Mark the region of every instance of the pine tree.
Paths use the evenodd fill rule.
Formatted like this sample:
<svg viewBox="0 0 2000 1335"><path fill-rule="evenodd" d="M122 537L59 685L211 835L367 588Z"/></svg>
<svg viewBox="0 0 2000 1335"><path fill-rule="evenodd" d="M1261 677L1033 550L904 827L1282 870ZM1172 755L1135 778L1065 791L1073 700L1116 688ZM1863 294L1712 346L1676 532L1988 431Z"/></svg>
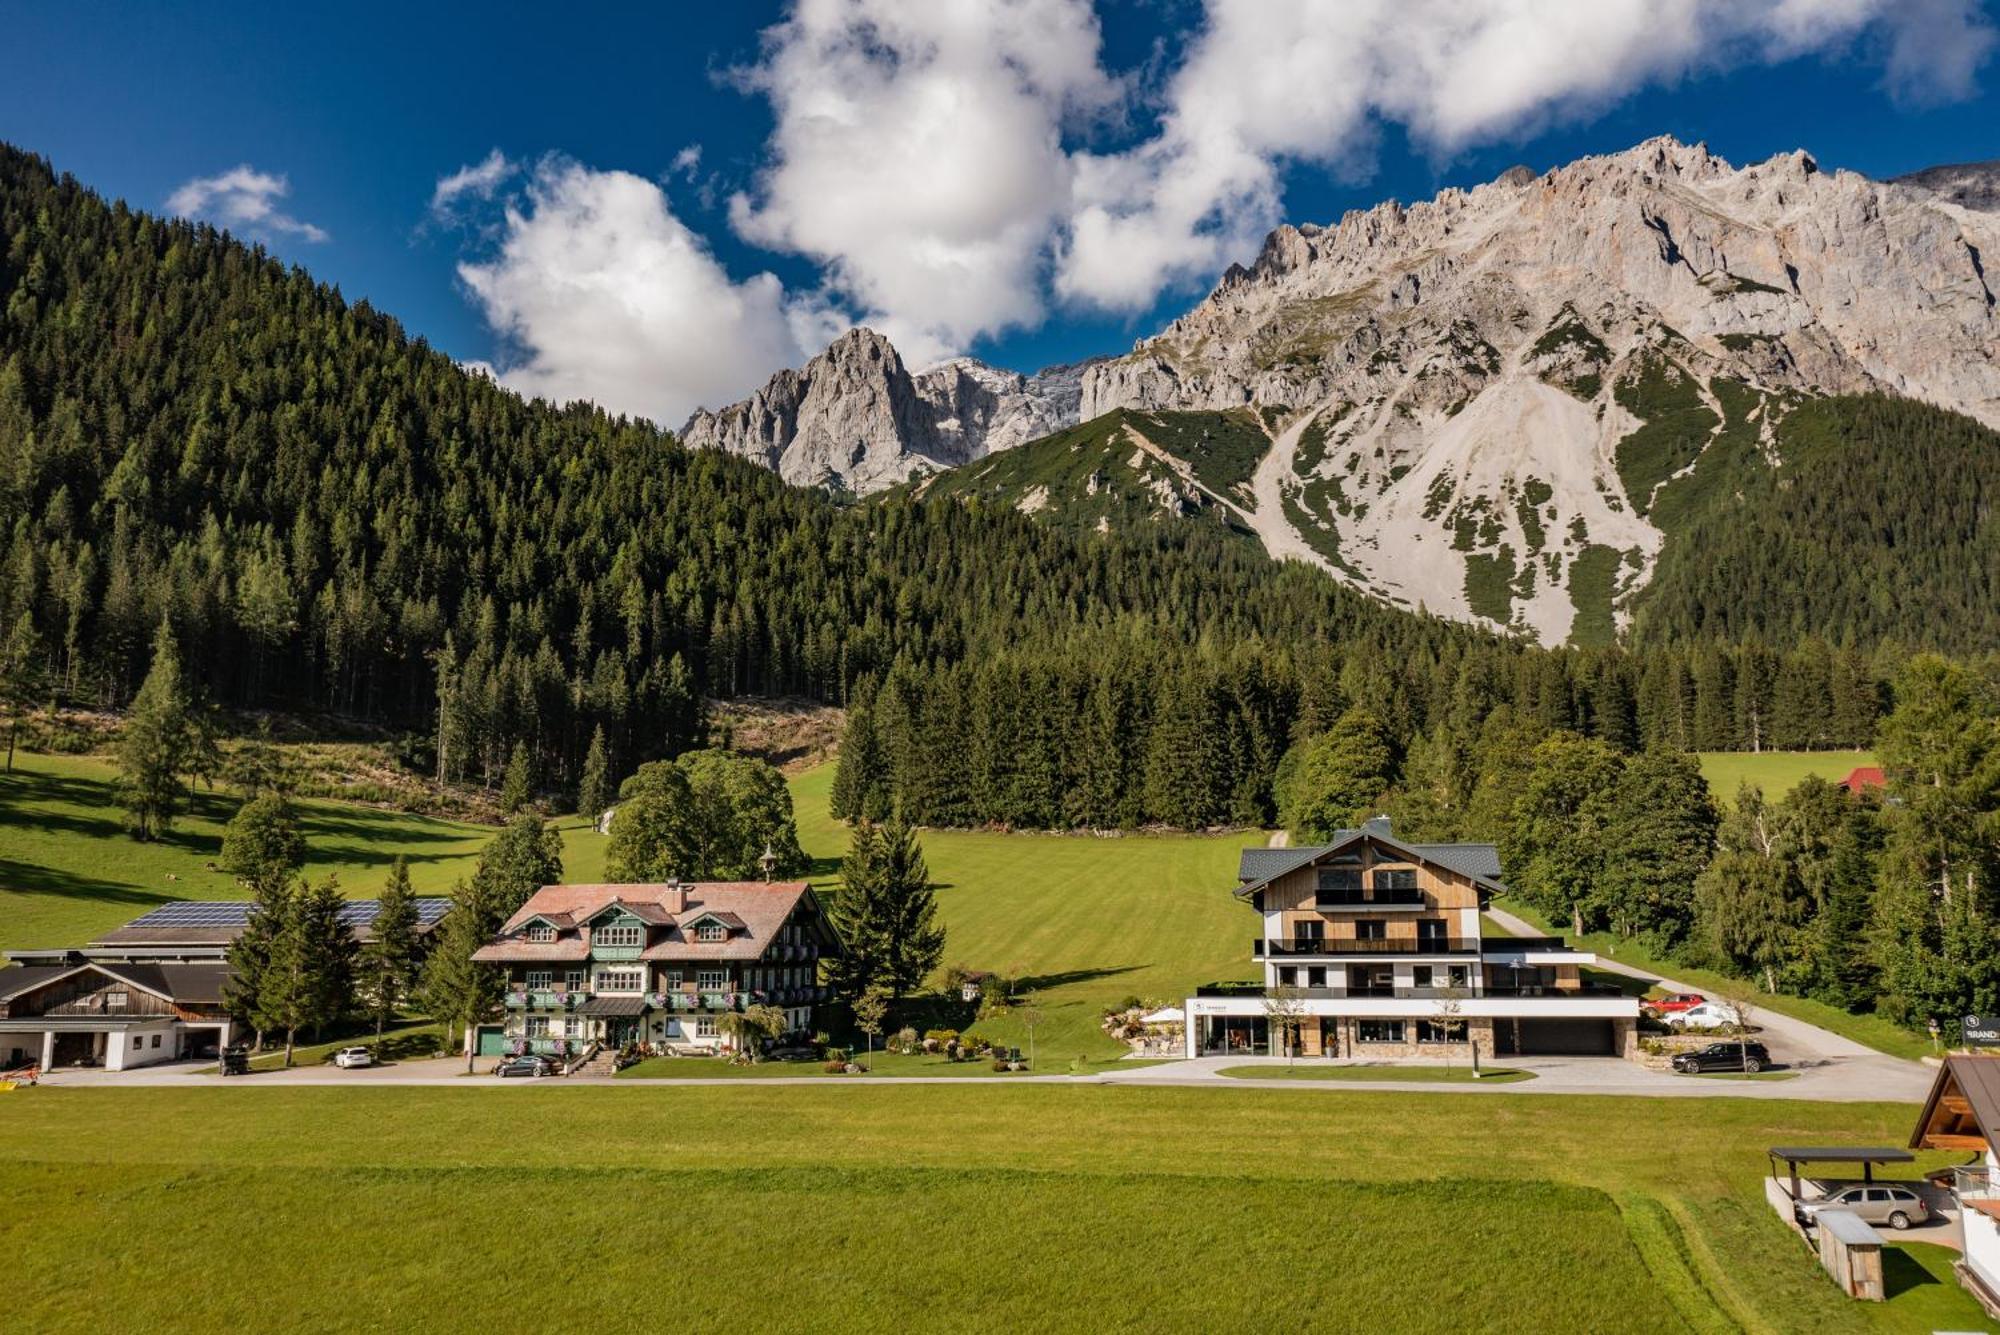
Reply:
<svg viewBox="0 0 2000 1335"><path fill-rule="evenodd" d="M881 826L877 868L880 908L885 918L880 935L886 949L878 982L897 1000L917 989L943 956L946 929L937 920L935 897L924 856L911 828L896 818Z"/></svg>
<svg viewBox="0 0 2000 1335"><path fill-rule="evenodd" d="M398 856L379 900L371 937L360 953L358 987L368 998L375 1015L376 1039L380 1040L388 1019L393 1016L409 993L413 981L418 952L417 929L418 915L404 857Z"/></svg>
<svg viewBox="0 0 2000 1335"><path fill-rule="evenodd" d="M163 617L154 640L151 666L124 722L115 751L121 773L117 791L134 836L144 841L170 828L185 799L179 777L188 770L195 740L189 703L181 681L178 651L170 625Z"/></svg>
<svg viewBox="0 0 2000 1335"><path fill-rule="evenodd" d="M841 955L827 962L828 983L837 996L854 1003L886 973L891 949L886 930L888 916L884 849L880 828L864 818L853 823L848 850L842 862L840 888L829 907L828 919L843 944Z"/></svg>
<svg viewBox="0 0 2000 1335"><path fill-rule="evenodd" d="M227 957L231 972L224 986L224 1004L236 1022L253 1028L256 1048L262 1050L266 1033L273 1027L273 1003L278 999L272 973L274 955L291 919L298 889L290 882L281 880L265 885L257 891L244 929L228 947Z"/></svg>
<svg viewBox="0 0 2000 1335"><path fill-rule="evenodd" d="M887 774L881 745L875 731L873 713L867 705L857 705L850 709L842 737L830 802L830 813L838 819L849 820L857 818L881 819L887 812Z"/></svg>
<svg viewBox="0 0 2000 1335"><path fill-rule="evenodd" d="M281 926L271 941L258 985L256 1005L264 1027L285 1031L285 1066L292 1066L300 1029L316 1030L335 1019L351 1004L355 941L340 917L346 903L331 878L292 894Z"/></svg>
<svg viewBox="0 0 2000 1335"><path fill-rule="evenodd" d="M0 652L0 703L4 703L9 715L6 772L11 773L22 719L34 707L43 689L43 681L40 639L36 632L32 614L24 609L15 621Z"/></svg>
<svg viewBox="0 0 2000 1335"><path fill-rule="evenodd" d="M612 790L604 728L600 723L594 730L586 755L579 785L577 810L595 826L611 802Z"/></svg>
<svg viewBox="0 0 2000 1335"><path fill-rule="evenodd" d="M533 779L529 753L525 743L517 741L512 748L507 765L499 797L499 805L503 813L512 816L528 804L533 795Z"/></svg>
<svg viewBox="0 0 2000 1335"><path fill-rule="evenodd" d="M453 889L453 904L439 924L423 975L421 999L428 1013L445 1027L448 1036L455 1028L463 1037L468 1073L473 1070L476 1045L472 1040L473 1031L496 1009L504 987L499 971L472 959L475 952L487 944L495 917L492 907L480 902L476 890L461 883Z"/></svg>

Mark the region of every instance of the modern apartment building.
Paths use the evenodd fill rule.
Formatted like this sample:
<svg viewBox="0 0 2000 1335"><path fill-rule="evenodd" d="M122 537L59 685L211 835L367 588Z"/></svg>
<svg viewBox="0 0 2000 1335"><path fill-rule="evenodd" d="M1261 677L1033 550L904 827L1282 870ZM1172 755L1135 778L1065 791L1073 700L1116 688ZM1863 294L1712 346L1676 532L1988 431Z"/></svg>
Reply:
<svg viewBox="0 0 2000 1335"><path fill-rule="evenodd" d="M1638 1001L1581 975L1596 958L1557 939L1482 935L1481 910L1505 889L1496 850L1488 844L1406 844L1393 837L1389 820L1377 817L1323 845L1243 850L1235 896L1256 913L1259 927L1249 946L1264 975L1260 984L1203 988L1185 1004L1187 1055L1244 1053L1333 1058L1447 1056L1476 1048L1484 1058L1524 1055L1637 1055Z"/></svg>

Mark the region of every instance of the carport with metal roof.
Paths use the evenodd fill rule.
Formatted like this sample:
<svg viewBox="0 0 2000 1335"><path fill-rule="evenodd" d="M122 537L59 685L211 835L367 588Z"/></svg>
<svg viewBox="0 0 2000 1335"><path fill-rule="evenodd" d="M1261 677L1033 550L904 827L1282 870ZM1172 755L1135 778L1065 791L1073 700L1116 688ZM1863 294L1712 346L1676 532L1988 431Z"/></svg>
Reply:
<svg viewBox="0 0 2000 1335"><path fill-rule="evenodd" d="M1801 1185L1800 1165L1810 1163L1861 1164L1864 1183L1873 1183L1873 1167L1878 1163L1913 1163L1914 1157L1908 1150L1886 1147L1820 1147L1771 1147L1766 1151L1772 1166L1771 1179L1782 1181L1778 1168L1780 1161L1787 1165L1790 1184L1789 1197L1795 1202L1799 1200Z"/></svg>

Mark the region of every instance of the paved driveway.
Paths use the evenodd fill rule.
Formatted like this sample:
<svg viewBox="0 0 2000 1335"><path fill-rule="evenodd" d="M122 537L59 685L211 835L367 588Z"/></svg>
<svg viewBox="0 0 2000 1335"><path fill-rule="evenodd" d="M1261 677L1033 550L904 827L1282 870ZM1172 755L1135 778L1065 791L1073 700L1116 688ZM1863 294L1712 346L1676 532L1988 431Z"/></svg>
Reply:
<svg viewBox="0 0 2000 1335"><path fill-rule="evenodd" d="M1699 1083L1764 1084L1776 1089L1797 1091L1797 1097L1842 1097L1855 1100L1919 1101L1925 1096L1932 1081L1932 1070L1921 1063L1894 1057L1808 1022L1766 1008L1752 1011L1751 1022L1777 1062L1799 1073L1799 1079L1784 1081L1703 1081ZM1600 956L1593 967L1648 982L1672 992L1702 992L1699 987ZM1488 909L1487 916L1514 935L1541 936L1546 934L1502 909ZM1807 1091L1838 1087L1848 1093L1821 1095Z"/></svg>

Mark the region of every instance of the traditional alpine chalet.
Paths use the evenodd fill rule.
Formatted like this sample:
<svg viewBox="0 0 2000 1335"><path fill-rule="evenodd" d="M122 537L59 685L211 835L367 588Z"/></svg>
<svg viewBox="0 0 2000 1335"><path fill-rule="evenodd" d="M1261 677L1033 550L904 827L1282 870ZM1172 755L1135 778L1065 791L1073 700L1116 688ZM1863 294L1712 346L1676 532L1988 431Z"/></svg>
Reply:
<svg viewBox="0 0 2000 1335"><path fill-rule="evenodd" d="M1236 896L1258 912L1262 927L1251 948L1265 975L1261 984L1204 988L1185 1005L1187 1054L1283 1054L1346 1059L1445 1056L1475 1046L1482 1057L1544 1054L1637 1056L1638 1001L1579 975L1596 957L1550 937L1482 937L1480 914L1492 895L1504 892L1496 850L1489 844L1406 844L1393 838L1389 820L1378 817L1324 845L1242 850Z"/></svg>
<svg viewBox="0 0 2000 1335"><path fill-rule="evenodd" d="M230 1041L232 1024L223 999L231 971L226 959L229 947L247 926L252 906L248 901L182 901L165 904L82 947L9 951L8 956L18 967L0 970L0 1070L35 1064L46 1070L70 1066L94 1066L115 1072L160 1062L211 1056ZM354 900L344 906L340 919L359 943L370 941L379 905L375 900ZM441 898L415 899L420 939L436 926L451 902Z"/></svg>
<svg viewBox="0 0 2000 1335"><path fill-rule="evenodd" d="M663 884L568 884L542 887L473 958L503 968L507 979L505 1023L483 1029L478 1041L485 1056L516 1052L573 1055L593 1043L618 1048L637 1042L673 1050L718 1052L735 1046L719 1020L757 1005L780 1008L790 1034L811 1034L815 1007L829 996L818 980L818 961L840 950L817 897L805 882L671 882Z"/></svg>

